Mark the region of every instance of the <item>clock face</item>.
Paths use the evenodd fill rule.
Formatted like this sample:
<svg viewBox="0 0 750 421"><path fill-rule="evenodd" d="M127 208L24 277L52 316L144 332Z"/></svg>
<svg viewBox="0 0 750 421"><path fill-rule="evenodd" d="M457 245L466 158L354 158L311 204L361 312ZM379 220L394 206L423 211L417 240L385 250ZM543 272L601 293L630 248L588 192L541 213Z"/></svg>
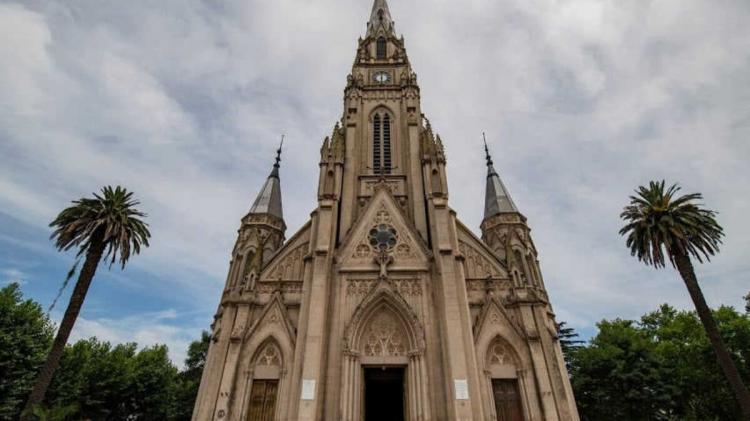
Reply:
<svg viewBox="0 0 750 421"><path fill-rule="evenodd" d="M373 75L373 79L376 83L381 84L386 84L390 82L391 80L390 74L386 72L382 71L378 72L377 72Z"/></svg>

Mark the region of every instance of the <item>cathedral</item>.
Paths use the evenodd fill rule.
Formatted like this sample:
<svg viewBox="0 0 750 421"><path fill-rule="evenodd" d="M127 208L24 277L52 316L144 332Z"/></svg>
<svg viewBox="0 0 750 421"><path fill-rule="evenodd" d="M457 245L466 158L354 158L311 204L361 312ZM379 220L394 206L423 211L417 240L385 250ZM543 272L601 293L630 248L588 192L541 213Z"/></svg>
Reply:
<svg viewBox="0 0 750 421"><path fill-rule="evenodd" d="M279 149L273 168L246 216L241 221L225 285L213 323L211 342L193 414L193 421L342 420L346 421L499 420L579 420L558 338L556 324L527 221L510 196L493 165L486 143L486 192L480 238L461 222L449 205L445 148L420 107L420 90L402 38L397 36L386 0L375 0L364 38L359 39L351 72L346 79L342 116L320 148L317 202L308 222L287 238L282 208Z"/></svg>

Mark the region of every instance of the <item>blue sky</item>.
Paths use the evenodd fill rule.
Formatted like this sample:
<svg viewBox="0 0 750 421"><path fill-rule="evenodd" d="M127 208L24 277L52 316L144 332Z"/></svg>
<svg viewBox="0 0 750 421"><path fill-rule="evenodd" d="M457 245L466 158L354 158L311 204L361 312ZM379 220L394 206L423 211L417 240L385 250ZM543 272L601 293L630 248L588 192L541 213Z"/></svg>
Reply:
<svg viewBox="0 0 750 421"><path fill-rule="evenodd" d="M0 282L21 281L25 294L48 306L74 257L54 251L46 224L71 201L108 184L124 184L140 197L154 236L152 245L123 271L101 267L74 332L74 339L94 335L116 342L167 343L176 362L184 358L185 346L208 326L217 305L238 225L268 173L280 134L287 134L281 170L287 237L304 223L315 203L316 151L341 114L343 87L371 6L371 1L198 1L92 1L0 1ZM618 234L620 210L635 187L655 178L681 182L686 192L701 191L728 233L720 257L697 268L709 303L739 306L749 289L750 199L748 199L750 144L750 3L743 0L697 1L535 0L393 1L389 5L421 85L423 109L447 147L450 204L466 224L478 231L483 202L484 172L481 133L486 131L497 168L522 212L528 217L557 316L588 335L601 318L636 317L664 302L690 309L689 297L674 271L644 268L631 258ZM59 319L68 295L52 314Z"/></svg>

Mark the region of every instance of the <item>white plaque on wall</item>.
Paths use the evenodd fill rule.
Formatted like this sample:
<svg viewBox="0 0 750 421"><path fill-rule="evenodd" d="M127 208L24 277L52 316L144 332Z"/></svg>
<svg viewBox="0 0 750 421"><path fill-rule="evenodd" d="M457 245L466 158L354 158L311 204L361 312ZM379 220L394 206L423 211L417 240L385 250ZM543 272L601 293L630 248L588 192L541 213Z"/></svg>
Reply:
<svg viewBox="0 0 750 421"><path fill-rule="evenodd" d="M312 379L303 379L302 383L301 398L303 400L314 400L315 389L316 381Z"/></svg>
<svg viewBox="0 0 750 421"><path fill-rule="evenodd" d="M455 395L457 400L468 400L469 398L467 379L454 379L455 391Z"/></svg>

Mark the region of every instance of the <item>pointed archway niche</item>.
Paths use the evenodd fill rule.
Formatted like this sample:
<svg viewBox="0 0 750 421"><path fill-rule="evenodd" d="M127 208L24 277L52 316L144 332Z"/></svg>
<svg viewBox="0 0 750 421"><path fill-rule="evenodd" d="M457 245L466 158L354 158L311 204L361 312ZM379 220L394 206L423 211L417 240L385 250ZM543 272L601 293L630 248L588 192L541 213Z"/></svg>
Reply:
<svg viewBox="0 0 750 421"><path fill-rule="evenodd" d="M344 354L342 372L341 419L346 420L360 420L364 410L364 368L369 367L403 367L405 375L405 419L410 421L429 418L429 395L424 357L424 332L417 316L405 300L385 281L380 281L360 304L355 311L344 335Z"/></svg>

